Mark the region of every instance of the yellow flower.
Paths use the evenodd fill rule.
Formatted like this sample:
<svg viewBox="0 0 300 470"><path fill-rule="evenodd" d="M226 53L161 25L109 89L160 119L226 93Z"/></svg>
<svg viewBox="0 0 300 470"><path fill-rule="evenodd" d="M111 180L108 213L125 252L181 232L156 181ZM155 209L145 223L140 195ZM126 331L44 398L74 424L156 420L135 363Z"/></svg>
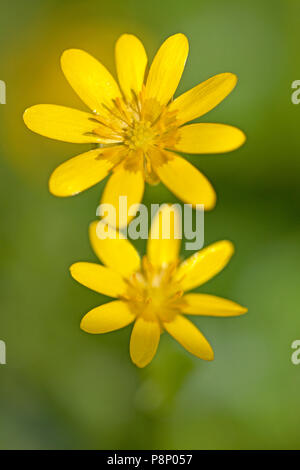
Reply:
<svg viewBox="0 0 300 470"><path fill-rule="evenodd" d="M116 65L120 88L114 79L104 66L89 54L81 50L71 49L64 52L61 59L62 69L71 86L92 112L85 112L61 106L45 104L33 106L25 111L24 120L29 129L49 138L75 143L91 143L98 144L97 148L83 153L62 164L53 172L49 183L50 191L57 196L72 196L96 184L113 171L103 193L102 203L110 203L118 209L119 195L128 195L128 205L139 203L142 199L145 181L153 185L161 181L181 200L192 205L203 204L207 210L214 208L216 198L214 190L205 176L186 160L174 152L211 154L232 151L244 143L246 137L241 130L229 125L210 123L184 124L205 114L221 102L234 88L237 78L232 73L222 73L212 77L173 100L172 99L180 80L188 54L188 39L182 34L176 34L168 38L157 52L144 84L147 56L141 41L133 35L125 34L117 40L115 52Z"/></svg>
<svg viewBox="0 0 300 470"><path fill-rule="evenodd" d="M141 260L137 252L130 242L119 234L112 228L108 229L112 238L100 239L97 234L97 226L103 222L94 221L90 227L90 241L95 252L104 265L86 262L79 262L72 265L70 269L72 277L81 284L102 294L118 299L95 308L85 315L81 322L81 328L88 333L96 334L110 332L124 327L134 322L130 343L130 353L132 361L139 367L143 367L150 363L156 353L161 333L165 330L172 336L188 351L196 356L206 360L213 360L213 351L207 340L191 321L186 318L185 314L223 317L244 314L247 309L229 300L210 295L185 292L205 283L225 267L233 253L233 244L228 241L219 241L199 251L180 264L179 258L180 240L175 238L174 226L178 225L178 214L172 206L164 205L155 217L151 229L147 249L147 255ZM166 215L172 223L169 239L162 239L162 228Z"/></svg>

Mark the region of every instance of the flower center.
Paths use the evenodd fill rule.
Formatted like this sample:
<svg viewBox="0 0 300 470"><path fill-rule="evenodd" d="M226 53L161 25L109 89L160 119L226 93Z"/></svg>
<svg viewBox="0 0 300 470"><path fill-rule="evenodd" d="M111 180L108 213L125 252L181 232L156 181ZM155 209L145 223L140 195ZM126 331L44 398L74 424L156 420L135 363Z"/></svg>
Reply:
<svg viewBox="0 0 300 470"><path fill-rule="evenodd" d="M154 142L155 134L151 126L151 121L134 121L132 125L128 127L128 128L124 133L124 143L132 150L142 150L146 152L150 145Z"/></svg>
<svg viewBox="0 0 300 470"><path fill-rule="evenodd" d="M144 101L142 92L139 97L135 97L131 102L127 102L120 98L115 99L111 107L106 107L106 114L96 114L94 120L98 124L93 131L97 136L102 147L118 145L122 145L125 151L117 164L122 162L126 169L133 171L142 171L145 179L149 184L154 185L158 183L159 179L154 169L153 160L153 149L172 149L175 145L178 139L178 124L175 111L169 112L167 107L163 107L155 100L150 100Z"/></svg>
<svg viewBox="0 0 300 470"><path fill-rule="evenodd" d="M150 264L146 256L143 259L143 267L141 271L134 274L131 278L128 285L128 292L127 299L133 312L137 315L145 318L151 320L157 319L163 321L169 321L177 314L180 309L181 299L183 293L178 284L174 282L173 277L176 267L175 263L161 268L157 268Z"/></svg>

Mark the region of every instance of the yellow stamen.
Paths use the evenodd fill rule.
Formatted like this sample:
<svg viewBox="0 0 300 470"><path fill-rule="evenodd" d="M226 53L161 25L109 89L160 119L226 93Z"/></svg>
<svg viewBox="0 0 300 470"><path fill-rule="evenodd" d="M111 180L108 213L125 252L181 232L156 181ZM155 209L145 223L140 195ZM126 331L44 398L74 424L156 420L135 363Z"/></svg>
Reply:
<svg viewBox="0 0 300 470"><path fill-rule="evenodd" d="M151 264L145 255L142 261L142 271L133 274L128 282L128 290L126 295L126 299L129 303L132 310L137 316L142 316L145 318L155 318L160 321L168 321L172 318L179 312L183 293L178 284L173 278L176 266L172 264L163 268L156 268Z"/></svg>

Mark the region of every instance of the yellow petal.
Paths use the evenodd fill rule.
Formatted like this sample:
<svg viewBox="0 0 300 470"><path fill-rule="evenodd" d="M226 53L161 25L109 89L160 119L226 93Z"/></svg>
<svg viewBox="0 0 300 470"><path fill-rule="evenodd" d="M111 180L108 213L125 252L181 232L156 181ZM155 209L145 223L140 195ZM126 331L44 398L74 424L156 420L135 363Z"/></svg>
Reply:
<svg viewBox="0 0 300 470"><path fill-rule="evenodd" d="M195 315L214 316L222 317L233 316L237 316L243 314L247 312L247 308L243 307L240 305L230 300L206 294L187 294L182 298L183 304L181 309L184 313L189 314Z"/></svg>
<svg viewBox="0 0 300 470"><path fill-rule="evenodd" d="M147 247L147 255L151 264L156 267L162 267L178 260L181 238L181 215L175 206L164 204L155 215L151 225L150 238L149 236Z"/></svg>
<svg viewBox="0 0 300 470"><path fill-rule="evenodd" d="M95 308L86 314L83 318L81 322L80 326L82 330L88 333L94 334L98 334L105 333L117 330L124 327L128 325L134 321L135 317L131 312L128 306L125 302L121 301L113 301Z"/></svg>
<svg viewBox="0 0 300 470"><path fill-rule="evenodd" d="M105 149L95 149L79 155L63 163L55 169L50 178L49 183L49 188L51 193L59 197L73 196L94 185L106 177L115 164L117 158L121 151L121 147L117 146Z"/></svg>
<svg viewBox="0 0 300 470"><path fill-rule="evenodd" d="M226 266L234 252L234 245L229 241L226 240L217 242L197 252L182 263L179 267L176 274L176 279L180 284L183 290L190 290L205 283L217 274Z"/></svg>
<svg viewBox="0 0 300 470"><path fill-rule="evenodd" d="M199 123L185 126L178 129L178 140L174 147L174 150L189 153L200 153L204 154L229 152L238 148L245 142L245 134L239 129L229 125L209 123Z"/></svg>
<svg viewBox="0 0 300 470"><path fill-rule="evenodd" d="M126 278L127 278L134 272L138 271L140 268L140 256L134 247L120 232L116 232L114 228L110 227L107 227L109 231L108 238L103 239L99 238L99 230L97 234L97 229L102 222L100 221L95 221L90 224L89 234L91 244L95 253L104 264L116 271Z"/></svg>
<svg viewBox="0 0 300 470"><path fill-rule="evenodd" d="M99 112L101 114L104 110L103 105L111 106L113 99L122 96L117 84L113 77L101 63L89 54L84 51L77 49L69 49L62 54L61 61L62 69L67 79L74 90L88 107L93 111Z"/></svg>
<svg viewBox="0 0 300 470"><path fill-rule="evenodd" d="M142 368L149 364L152 360L157 350L159 342L161 332L159 323L156 321L145 320L140 316L136 321L133 328L130 341L130 355L133 363Z"/></svg>
<svg viewBox="0 0 300 470"><path fill-rule="evenodd" d="M29 107L24 113L23 118L27 127L34 132L46 137L66 142L77 143L96 143L100 141L99 137L90 133L97 127L97 123L95 123L94 116L90 113L88 113L62 106L47 104L42 104Z"/></svg>
<svg viewBox="0 0 300 470"><path fill-rule="evenodd" d="M222 73L212 77L176 98L169 106L169 111L176 111L177 120L182 124L195 119L205 114L215 107L232 91L236 84L237 80L236 74L228 73Z"/></svg>
<svg viewBox="0 0 300 470"><path fill-rule="evenodd" d="M172 336L188 351L192 354L202 359L207 360L213 360L214 356L213 350L210 345L206 339L194 324L189 320L181 315L176 315L175 319L171 321L162 323L167 332Z"/></svg>
<svg viewBox="0 0 300 470"><path fill-rule="evenodd" d="M152 149L151 152L151 159L156 172L161 180L168 188L172 192L180 199L186 203L192 204L193 208L197 204L203 204L206 211L214 208L216 201L216 194L211 184L203 174L185 159L173 153Z"/></svg>
<svg viewBox="0 0 300 470"><path fill-rule="evenodd" d="M130 102L133 97L132 90L137 97L142 89L147 61L147 56L143 45L139 39L135 36L130 34L123 34L118 40L116 44L115 53L117 72L120 86L126 98Z"/></svg>
<svg viewBox="0 0 300 470"><path fill-rule="evenodd" d="M113 219L107 218L109 225L121 228L126 226L133 217L128 215L128 211L133 204L140 204L144 191L144 178L142 172L139 170L136 171L127 169L122 166L117 167L112 175L109 179L105 187L101 201L101 204L111 204L115 209L115 213L112 218Z"/></svg>
<svg viewBox="0 0 300 470"><path fill-rule="evenodd" d="M146 100L156 100L160 105L164 105L169 102L176 90L182 75L188 54L188 41L185 35L181 34L175 34L167 39L161 46L152 62L146 84L146 92L145 96Z"/></svg>
<svg viewBox="0 0 300 470"><path fill-rule="evenodd" d="M73 278L81 284L99 293L112 297L118 297L124 295L127 289L127 286L120 274L111 269L98 264L86 262L79 262L74 264L70 267L70 271Z"/></svg>

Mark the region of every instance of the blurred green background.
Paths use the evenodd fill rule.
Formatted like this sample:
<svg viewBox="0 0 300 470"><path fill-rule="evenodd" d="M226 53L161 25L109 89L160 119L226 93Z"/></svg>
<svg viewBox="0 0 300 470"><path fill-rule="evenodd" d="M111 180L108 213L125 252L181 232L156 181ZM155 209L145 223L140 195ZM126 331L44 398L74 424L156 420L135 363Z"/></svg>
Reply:
<svg viewBox="0 0 300 470"><path fill-rule="evenodd" d="M0 107L1 226L0 338L7 344L7 365L0 365L0 449L277 449L300 448L300 367L291 363L291 341L300 338L299 276L300 256L300 223L299 210L300 188L300 107L291 103L291 82L300 78L299 39L300 2L290 0L230 0L140 1L62 0L26 1L1 1L0 29L1 79L7 83L7 104ZM54 103L85 109L64 78L58 61L63 50L72 47L85 49L97 57L114 72L113 53L115 40L124 32L132 32L142 38L151 59L163 40L175 32L184 32L190 40L190 55L178 92L184 91L216 73L231 71L239 76L238 87L221 105L207 115L203 120L230 123L241 128L247 133L247 142L241 150L225 155L188 157L191 161L207 175L216 188L219 197L216 209L205 216L205 245L226 237L236 244L236 254L226 270L199 290L233 299L249 307L248 315L234 319L194 318L214 347L216 361L208 363L192 357L167 335L163 335L157 356L147 369L140 370L131 364L128 352L130 328L102 336L86 335L78 327L84 313L108 299L84 288L71 279L67 268L77 260L96 261L88 242L87 226L94 218L104 183L74 198L58 199L49 194L47 184L50 173L62 161L81 152L82 147L51 141L30 133L23 124L22 113L26 107L39 103ZM146 189L145 202L173 202L176 198L162 185ZM138 247L143 254L144 242L139 242Z"/></svg>

